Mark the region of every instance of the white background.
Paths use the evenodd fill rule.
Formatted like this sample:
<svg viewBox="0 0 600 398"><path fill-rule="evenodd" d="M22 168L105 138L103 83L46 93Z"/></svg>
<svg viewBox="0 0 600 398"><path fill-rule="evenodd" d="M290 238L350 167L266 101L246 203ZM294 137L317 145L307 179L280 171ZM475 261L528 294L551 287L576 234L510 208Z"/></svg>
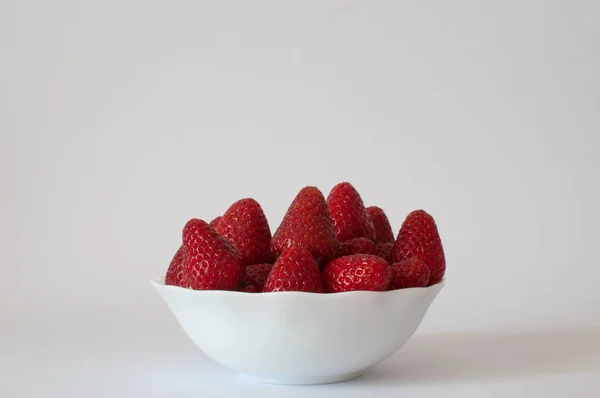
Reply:
<svg viewBox="0 0 600 398"><path fill-rule="evenodd" d="M23 1L0 2L0 177L2 182L0 220L0 397L40 396L121 396L168 397L266 395L363 396L371 393L414 396L594 396L600 393L600 266L597 255L600 193L600 1L397 2L325 1ZM247 385L203 357L185 337L148 280L163 273L180 242L181 228L190 217L212 219L240 197L254 197L262 204L274 231L298 189L316 184L326 195L334 184L347 180L356 185L367 205L379 205L387 211L396 232L408 211L423 207L436 218L447 253L447 284L412 341L392 359L352 383L306 389Z"/></svg>

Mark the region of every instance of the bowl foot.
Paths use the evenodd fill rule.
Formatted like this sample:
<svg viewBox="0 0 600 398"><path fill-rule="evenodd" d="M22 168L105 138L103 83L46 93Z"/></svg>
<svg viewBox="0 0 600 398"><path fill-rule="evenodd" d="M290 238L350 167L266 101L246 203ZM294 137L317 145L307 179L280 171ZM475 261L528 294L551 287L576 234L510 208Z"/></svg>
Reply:
<svg viewBox="0 0 600 398"><path fill-rule="evenodd" d="M266 377L266 378L251 375L241 374L240 375L243 379L254 382L263 384L286 385L313 385L337 383L354 379L362 375L364 371L359 371L357 372L324 376L289 377L273 378Z"/></svg>

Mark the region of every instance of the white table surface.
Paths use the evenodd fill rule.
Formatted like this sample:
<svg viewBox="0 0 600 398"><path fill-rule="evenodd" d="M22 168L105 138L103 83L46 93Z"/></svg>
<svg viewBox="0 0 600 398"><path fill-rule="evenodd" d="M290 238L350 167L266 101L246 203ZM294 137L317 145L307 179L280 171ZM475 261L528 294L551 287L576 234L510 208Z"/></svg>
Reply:
<svg viewBox="0 0 600 398"><path fill-rule="evenodd" d="M369 395L384 397L462 397L467 396L488 397L600 397L600 327L527 331L470 331L440 334L417 333L396 355L355 380L343 383L310 387L271 386L246 382L211 361L192 345L169 314L165 314L165 324L158 325L136 319L118 321L101 318L70 322L48 320L45 325L13 326L3 328L0 343L0 398L32 397L255 397L275 396L294 397L363 397Z"/></svg>

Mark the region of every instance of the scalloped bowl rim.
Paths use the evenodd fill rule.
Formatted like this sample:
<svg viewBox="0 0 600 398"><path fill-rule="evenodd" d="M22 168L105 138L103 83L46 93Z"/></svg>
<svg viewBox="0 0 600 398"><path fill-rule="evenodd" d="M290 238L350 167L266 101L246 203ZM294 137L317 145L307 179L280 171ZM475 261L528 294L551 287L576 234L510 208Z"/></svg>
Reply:
<svg viewBox="0 0 600 398"><path fill-rule="evenodd" d="M440 282L433 285L422 287L416 287L382 291L373 291L361 290L332 293L321 293L293 291L259 292L253 293L229 290L196 290L173 285L167 285L165 282L165 276L159 276L150 280L150 284L157 288L176 290L188 294L205 295L209 294L216 295L230 296L235 295L242 295L248 297L263 297L288 295L306 296L341 297L365 295L390 295L402 293L404 294L413 291L418 291L427 290L431 288L436 288L440 289L444 287L446 280L445 276Z"/></svg>

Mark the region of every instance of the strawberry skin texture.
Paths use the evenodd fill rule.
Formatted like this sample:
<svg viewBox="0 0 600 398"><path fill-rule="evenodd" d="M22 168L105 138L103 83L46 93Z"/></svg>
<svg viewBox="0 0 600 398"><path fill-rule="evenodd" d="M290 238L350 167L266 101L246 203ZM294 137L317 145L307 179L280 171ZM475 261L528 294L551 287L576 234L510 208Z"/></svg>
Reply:
<svg viewBox="0 0 600 398"><path fill-rule="evenodd" d="M192 219L186 223L183 232L183 242L187 254L184 263L186 278L184 286L196 290L236 290L242 280L243 274L243 262L240 254L231 243L219 234L203 220Z"/></svg>
<svg viewBox="0 0 600 398"><path fill-rule="evenodd" d="M266 263L260 264L255 264L245 267L244 278L244 285L251 285L255 287L260 291L262 290L264 286L268 276L272 269L273 265Z"/></svg>
<svg viewBox="0 0 600 398"><path fill-rule="evenodd" d="M185 246L181 245L177 251L172 259L168 268L165 279L165 284L168 285L183 286L185 281L185 269L184 264L186 253Z"/></svg>
<svg viewBox="0 0 600 398"><path fill-rule="evenodd" d="M373 242L366 238L362 237L358 238L355 238L344 242L340 244L340 248L339 255L343 256L355 254L376 254L376 246Z"/></svg>
<svg viewBox="0 0 600 398"><path fill-rule="evenodd" d="M375 230L375 243L390 243L395 241L395 237L388 218L384 211L380 207L374 206L370 206L366 210L374 226Z"/></svg>
<svg viewBox="0 0 600 398"><path fill-rule="evenodd" d="M324 265L328 261L336 256L339 249L339 245L331 217L324 196L318 188L309 186L302 189L297 195L287 211L280 225L274 234L271 243L271 252L276 256L281 255L285 249L295 246L306 248L315 258L318 264Z"/></svg>
<svg viewBox="0 0 600 398"><path fill-rule="evenodd" d="M390 290L417 287L424 287L428 285L430 274L428 266L422 261L416 258L412 258L393 264L390 266L391 272L391 279Z"/></svg>
<svg viewBox="0 0 600 398"><path fill-rule="evenodd" d="M262 291L255 286L253 285L248 285L241 289L242 292L251 293L257 293Z"/></svg>
<svg viewBox="0 0 600 398"><path fill-rule="evenodd" d="M441 281L444 275L446 267L445 255L443 249L437 226L432 216L423 210L415 210L408 215L402 225L392 251L392 263L401 262L408 259L416 258L422 261L428 266L430 273L429 285L437 284Z"/></svg>
<svg viewBox="0 0 600 398"><path fill-rule="evenodd" d="M384 259L389 263L391 263L391 255L394 244L394 242L391 242L387 243L380 243L376 245L376 255Z"/></svg>
<svg viewBox="0 0 600 398"><path fill-rule="evenodd" d="M259 203L255 199L247 198L238 201L231 205L214 228L214 230L230 241L239 252L245 265L270 262L272 257L270 250L271 234L270 228L264 212Z"/></svg>
<svg viewBox="0 0 600 398"><path fill-rule="evenodd" d="M304 292L323 293L323 284L318 265L313 256L307 249L300 247L291 247L286 249L276 261L265 283L263 292L300 291Z"/></svg>
<svg viewBox="0 0 600 398"><path fill-rule="evenodd" d="M373 255L357 254L338 258L329 262L325 267L323 271L323 280L326 293L331 293L360 290L375 291L383 291L388 290L391 276L388 263L383 259Z"/></svg>
<svg viewBox="0 0 600 398"><path fill-rule="evenodd" d="M342 242L355 238L364 237L375 242L375 228L367 212L362 199L356 189L349 182L342 182L333 187L327 199L327 202L334 225L338 240Z"/></svg>
<svg viewBox="0 0 600 398"><path fill-rule="evenodd" d="M214 218L209 224L211 227L216 228L216 227L222 218L222 216L218 216Z"/></svg>

